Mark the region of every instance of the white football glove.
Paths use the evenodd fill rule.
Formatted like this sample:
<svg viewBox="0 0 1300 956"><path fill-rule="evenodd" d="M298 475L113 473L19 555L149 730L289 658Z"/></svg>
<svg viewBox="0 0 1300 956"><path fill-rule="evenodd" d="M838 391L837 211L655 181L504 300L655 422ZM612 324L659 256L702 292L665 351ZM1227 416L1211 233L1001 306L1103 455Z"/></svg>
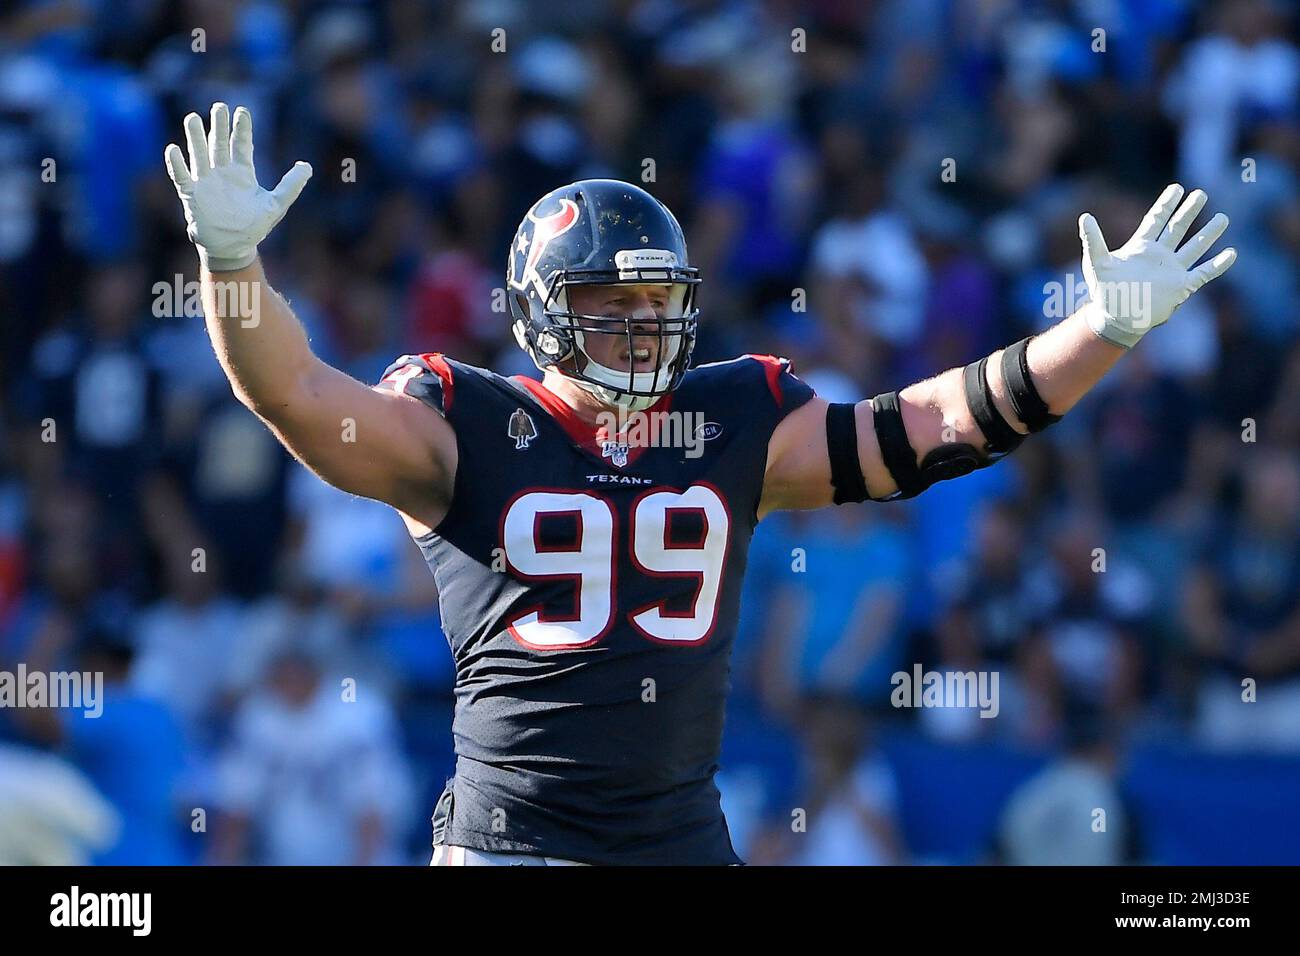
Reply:
<svg viewBox="0 0 1300 956"><path fill-rule="evenodd" d="M286 173L272 192L258 186L253 163L252 121L250 112L242 106L235 109L233 139L228 105L218 102L212 105L209 135L205 137L202 120L195 112L186 116L184 121L189 157L188 167L178 145L170 144L165 151L166 166L181 200L187 224L187 235L197 248L201 263L211 271L230 271L245 268L256 259L258 245L280 221L301 192L313 171L308 163L299 161Z"/></svg>
<svg viewBox="0 0 1300 956"><path fill-rule="evenodd" d="M1175 309L1206 283L1224 273L1236 259L1236 250L1230 247L1198 267L1192 268L1200 257L1218 240L1228 226L1228 216L1218 212L1196 235L1179 249L1179 244L1208 199L1201 189L1194 190L1179 208L1184 191L1180 184L1168 185L1127 243L1113 252L1109 251L1094 216L1085 212L1078 221L1083 248L1083 272L1090 300L1084 310L1089 326L1101 339L1129 349L1149 330L1167 321Z"/></svg>

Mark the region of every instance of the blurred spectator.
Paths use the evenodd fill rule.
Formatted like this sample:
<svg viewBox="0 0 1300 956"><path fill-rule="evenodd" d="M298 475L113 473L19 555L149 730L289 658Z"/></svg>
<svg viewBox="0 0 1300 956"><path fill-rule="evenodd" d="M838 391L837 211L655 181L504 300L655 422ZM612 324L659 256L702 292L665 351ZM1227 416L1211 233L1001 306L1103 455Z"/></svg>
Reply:
<svg viewBox="0 0 1300 956"><path fill-rule="evenodd" d="M1157 375L1143 355L1136 354L1115 369L1104 401L1098 401L1090 408L1098 492L1108 516L1125 522L1148 518L1180 490L1185 479L1194 421L1199 413L1192 396L1178 380Z"/></svg>
<svg viewBox="0 0 1300 956"><path fill-rule="evenodd" d="M1184 595L1184 625L1192 643L1190 648L1205 672L1198 703L1197 736L1208 745L1249 749L1300 751L1300 466L1292 455L1261 447L1243 474L1245 486L1239 511L1213 530L1203 547L1200 564L1188 578ZM1248 679L1258 687L1249 695L1242 683Z"/></svg>
<svg viewBox="0 0 1300 956"><path fill-rule="evenodd" d="M55 461L54 473L63 470L94 486L101 497L104 514L113 529L127 532L134 523L141 477L153 466L159 445L160 407L159 378L145 355L139 329L143 306L144 274L137 264L129 263L102 266L91 275L86 288L85 304L87 313L85 329L54 330L36 344L27 395L28 420L34 430L46 431L49 420L53 422L53 437L34 438Z"/></svg>
<svg viewBox="0 0 1300 956"><path fill-rule="evenodd" d="M1229 0L1211 11L1212 32L1189 43L1184 58L1172 76L1168 97L1169 108L1183 120L1179 173L1190 181L1215 184L1223 174L1235 175L1237 165L1232 154L1239 140L1239 127L1294 113L1300 93L1300 52L1283 34L1284 22L1283 5L1272 0Z"/></svg>
<svg viewBox="0 0 1300 956"><path fill-rule="evenodd" d="M134 652L122 635L103 631L83 644L78 663L80 672L103 676L102 714L91 718L76 710L64 710L55 734L71 761L86 774L119 813L122 823L119 839L95 855L93 862L102 865L175 865L193 861L180 839L191 820L181 803L187 748L180 724L164 701L131 687L128 677Z"/></svg>
<svg viewBox="0 0 1300 956"><path fill-rule="evenodd" d="M939 628L953 645L970 649L959 655L999 663L1011 662L1020 644L1028 637L1043 595L1033 585L1034 554L1029 553L1029 539L1022 517L1011 503L993 502L982 514L971 550L971 557L945 585L950 607Z"/></svg>
<svg viewBox="0 0 1300 956"><path fill-rule="evenodd" d="M339 615L344 627L360 635L368 674L393 689L403 686L449 692L455 672L440 624L436 585L418 548L411 541L400 520L386 505L343 494L302 469L291 478L291 508L294 518L291 530L290 559L305 583L316 589Z"/></svg>
<svg viewBox="0 0 1300 956"><path fill-rule="evenodd" d="M115 840L120 823L113 809L96 790L89 780L63 759L37 751L0 744L0 866L80 866L88 864L95 849L107 846Z"/></svg>
<svg viewBox="0 0 1300 956"><path fill-rule="evenodd" d="M242 695L253 691L266 680L273 662L292 647L302 647L315 658L343 664L348 661L349 650L346 623L337 608L326 602L321 588L302 577L295 565L290 567L274 592L247 607L242 626L236 634L228 669L230 686Z"/></svg>
<svg viewBox="0 0 1300 956"><path fill-rule="evenodd" d="M806 832L795 831L786 835L788 854L783 861L791 865L890 865L905 862L903 846L897 823L898 807L897 783L888 764L874 746L873 731L858 705L852 701L810 698L799 721L805 740L807 759L802 806L806 808Z"/></svg>
<svg viewBox="0 0 1300 956"><path fill-rule="evenodd" d="M281 552L287 519L286 486L291 460L272 435L249 410L225 396L214 396L194 411L198 420L187 422L163 460L168 487L154 487L154 501L168 505L167 527L157 530L158 537L176 539L191 533L194 543L209 546L213 562L222 569L224 583L235 596L246 599L266 594L272 586L275 566Z"/></svg>
<svg viewBox="0 0 1300 956"><path fill-rule="evenodd" d="M55 102L58 155L65 164L60 172L73 192L68 198L64 223L71 245L92 262L110 262L137 251L144 241L140 195L152 185L156 185L157 158L163 146L162 115L148 85L130 69L106 58L65 64L60 69L60 93Z"/></svg>
<svg viewBox="0 0 1300 956"><path fill-rule="evenodd" d="M889 675L901 665L903 649L902 613L910 563L904 531L884 518L872 516L862 505L837 512L794 514L780 518L782 544L773 549L788 555L787 573L774 584L769 606L761 680L769 703L780 711L790 711L805 694L833 693L877 705L889 698Z"/></svg>
<svg viewBox="0 0 1300 956"><path fill-rule="evenodd" d="M1113 731L1100 710L1072 697L1064 715L1067 729L1066 749L1062 757L1021 786L1009 800L1001 818L996 855L1000 862L1012 865L1043 866L1080 865L1130 865L1143 862L1139 857L1137 825L1116 782L1118 757Z"/></svg>
<svg viewBox="0 0 1300 956"><path fill-rule="evenodd" d="M412 809L409 776L389 706L364 685L356 687L354 700L323 672L315 656L293 647L278 655L263 688L248 698L237 715L234 734L223 759L220 776L220 804L224 813L215 837L214 862L277 865L354 865L407 863L402 848Z"/></svg>
<svg viewBox="0 0 1300 956"><path fill-rule="evenodd" d="M464 246L459 219L450 214L434 219L429 229L433 245L413 280L410 296L410 319L403 339L418 351L435 342L437 351L464 358L468 362L491 362L492 343L498 343L508 334L506 318L491 311L493 282L497 281L496 274L484 268Z"/></svg>
<svg viewBox="0 0 1300 956"><path fill-rule="evenodd" d="M1018 510L1008 502L993 502L981 515L969 559L943 582L942 593L949 605L935 625L935 670L943 672L991 671L998 674L998 718L981 718L978 708L948 707L922 709L918 715L923 730L936 738L957 741L1001 733L1013 736L1024 733L1026 724L1020 669L1021 658L1046 600L1048 582L1029 549L1029 538Z"/></svg>
<svg viewBox="0 0 1300 956"><path fill-rule="evenodd" d="M1065 702L1079 697L1098 708L1103 718L1120 726L1138 713L1143 674L1139 638L1151 609L1152 594L1149 580L1141 569L1108 552L1100 524L1084 514L1067 515L1050 541L1050 576L1037 610L1032 640L1024 648L1022 662L1027 693L1042 707L1037 716L1051 723L1032 723L1024 729L1028 739L1050 739L1060 734Z"/></svg>
<svg viewBox="0 0 1300 956"><path fill-rule="evenodd" d="M1287 214L1296 215L1297 110L1300 106L1300 51L1293 36L1286 36L1287 6L1275 0L1232 0L1207 9L1210 31L1187 44L1180 62L1170 75L1165 94L1165 109L1181 122L1177 174L1186 181L1201 183L1241 230L1240 253L1248 268L1233 276L1229 285L1248 292L1253 323L1272 339L1294 339L1297 326L1293 306L1297 292L1297 267L1293 248L1289 254L1274 232Z"/></svg>
<svg viewBox="0 0 1300 956"><path fill-rule="evenodd" d="M703 273L711 276L717 287L707 300L716 307L742 307L747 314L773 300L789 301L814 204L815 188L814 172L808 151L788 121L786 101L792 91L782 70L788 59L758 52L721 68L718 122L701 162L698 221L691 247Z"/></svg>
<svg viewBox="0 0 1300 956"><path fill-rule="evenodd" d="M880 388L894 350L905 350L915 344L922 330L927 276L926 263L909 222L886 207L879 175L866 168L848 182L830 184L841 198L836 208L841 211L813 236L809 267L817 290L816 299L834 329L846 339L862 343L852 354L878 370L870 387ZM862 365L855 366L860 374L870 374Z"/></svg>
<svg viewBox="0 0 1300 956"><path fill-rule="evenodd" d="M57 669L73 667L77 644L96 629L124 627L133 607L129 594L107 583L112 579L107 570L113 555L102 539L94 500L88 490L71 483L60 483L47 490L35 522L40 532L26 588L0 633L0 667L11 669L20 662ZM8 711L0 712L0 730L7 724Z"/></svg>
<svg viewBox="0 0 1300 956"><path fill-rule="evenodd" d="M165 702L193 742L207 746L213 745L231 706L231 674L234 667L233 654L245 615L241 606L222 592L217 567L198 566L188 553L182 552L165 561L162 569L167 588L161 599L141 612L136 627L137 654L131 666L131 684L136 690Z"/></svg>

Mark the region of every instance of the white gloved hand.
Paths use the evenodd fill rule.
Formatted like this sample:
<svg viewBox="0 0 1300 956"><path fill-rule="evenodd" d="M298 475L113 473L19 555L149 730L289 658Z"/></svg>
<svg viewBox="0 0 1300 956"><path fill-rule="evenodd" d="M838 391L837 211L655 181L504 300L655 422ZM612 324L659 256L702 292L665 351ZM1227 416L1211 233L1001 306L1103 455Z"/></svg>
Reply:
<svg viewBox="0 0 1300 956"><path fill-rule="evenodd" d="M272 192L258 186L253 163L252 118L245 107L235 109L233 139L228 105L219 102L212 105L209 135L205 137L201 117L191 112L184 120L189 157L188 167L178 145L170 144L165 151L166 166L181 200L187 224L187 234L198 250L201 263L211 271L230 271L245 268L256 259L258 245L280 221L301 192L313 172L309 164L299 161L286 173Z"/></svg>
<svg viewBox="0 0 1300 956"><path fill-rule="evenodd" d="M1236 250L1230 247L1198 267L1192 268L1200 257L1221 237L1229 222L1227 215L1218 212L1196 235L1179 249L1179 244L1208 199L1203 190L1195 189L1175 212L1185 190L1175 183L1164 190L1127 243L1113 252L1109 251L1095 218L1088 212L1079 217L1079 228L1083 246L1083 272L1090 300L1084 311L1090 328L1102 339L1123 348L1131 348L1150 329L1167 322L1174 310L1205 284L1224 273L1236 259Z"/></svg>

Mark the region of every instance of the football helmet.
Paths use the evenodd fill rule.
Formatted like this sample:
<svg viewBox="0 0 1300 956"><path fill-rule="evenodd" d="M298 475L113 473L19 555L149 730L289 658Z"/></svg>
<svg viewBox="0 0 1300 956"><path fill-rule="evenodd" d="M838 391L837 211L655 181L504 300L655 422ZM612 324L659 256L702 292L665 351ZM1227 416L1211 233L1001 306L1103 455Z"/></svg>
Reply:
<svg viewBox="0 0 1300 956"><path fill-rule="evenodd" d="M540 369L552 367L605 402L632 411L645 409L679 384L688 367L696 336L698 311L694 307L700 276L689 264L683 231L670 209L639 187L617 180L593 179L568 184L545 195L529 210L517 230L508 258L508 297L514 336ZM665 285L668 289L667 306L655 321L575 313L569 306L567 290L573 285ZM654 370L615 369L595 361L588 351L592 336L622 336L631 352L635 326L635 337L657 336L656 364Z"/></svg>

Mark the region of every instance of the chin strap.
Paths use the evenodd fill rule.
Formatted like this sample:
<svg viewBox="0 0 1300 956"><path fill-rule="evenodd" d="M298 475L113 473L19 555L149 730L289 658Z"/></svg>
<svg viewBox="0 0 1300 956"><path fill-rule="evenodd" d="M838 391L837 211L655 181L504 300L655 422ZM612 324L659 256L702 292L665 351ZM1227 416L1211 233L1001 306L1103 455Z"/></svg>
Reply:
<svg viewBox="0 0 1300 956"><path fill-rule="evenodd" d="M663 396L634 396L603 385L568 376L577 385L588 391L602 401L630 412L643 411L655 404Z"/></svg>
<svg viewBox="0 0 1300 956"><path fill-rule="evenodd" d="M584 371L589 378L570 377L578 384L605 402L628 411L641 411L650 407L667 393L668 389L653 395L633 395L608 382L589 380L593 378L628 381L628 374L594 361L587 357ZM667 376L668 368L661 367L656 372L633 372L632 377L632 387L645 391Z"/></svg>

